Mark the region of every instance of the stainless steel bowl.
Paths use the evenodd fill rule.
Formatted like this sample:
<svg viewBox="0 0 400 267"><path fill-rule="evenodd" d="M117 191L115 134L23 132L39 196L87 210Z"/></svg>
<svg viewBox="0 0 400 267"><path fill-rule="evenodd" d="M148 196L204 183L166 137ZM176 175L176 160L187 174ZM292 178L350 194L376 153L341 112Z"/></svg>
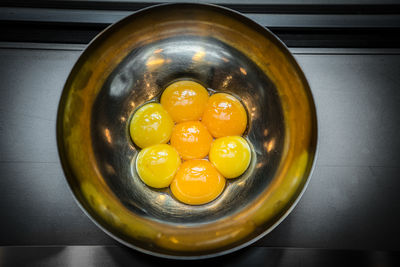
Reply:
<svg viewBox="0 0 400 267"><path fill-rule="evenodd" d="M291 210L304 190L313 164L316 150L317 130L315 108L308 84L300 68L288 50L271 32L245 17L231 10L211 5L187 4L170 4L148 8L117 22L100 34L85 50L73 68L65 85L58 110L57 133L59 152L67 180L79 204L89 217L108 234L128 246L149 254L172 258L204 258L228 253L248 245L271 231ZM137 107L155 97L159 97L165 87L172 82L181 78L196 80L208 88L237 95L245 103L249 117L249 124L245 135L253 147L252 161L248 170L240 178L229 180L223 194L212 202L204 205L192 206L180 203L171 196L169 189L155 190L148 187L141 182L132 164L138 151L130 139L128 128L132 114Z"/></svg>

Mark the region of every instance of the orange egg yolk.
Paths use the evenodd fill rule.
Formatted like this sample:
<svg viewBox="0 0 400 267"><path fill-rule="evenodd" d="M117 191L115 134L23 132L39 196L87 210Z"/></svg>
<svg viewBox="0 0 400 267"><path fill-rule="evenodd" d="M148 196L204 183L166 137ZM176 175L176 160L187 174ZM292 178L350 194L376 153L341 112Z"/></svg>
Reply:
<svg viewBox="0 0 400 267"><path fill-rule="evenodd" d="M160 104L165 108L172 118L176 123L187 121L198 120L202 117L209 95L206 89L200 84L196 82L187 80L178 81L168 86L164 91L161 97Z"/></svg>
<svg viewBox="0 0 400 267"><path fill-rule="evenodd" d="M225 179L214 167L208 160L196 160L190 160L183 163L180 167L175 177L172 182L170 187L173 194L178 200L184 203L192 205L199 205L207 203L213 200L219 196L225 187Z"/></svg>
<svg viewBox="0 0 400 267"><path fill-rule="evenodd" d="M233 96L229 94L223 93L218 93L211 96L208 101L207 105L204 112L202 121L206 126L211 134L216 138L228 136L242 135L245 130L247 126L247 114L244 107L240 101Z"/></svg>
<svg viewBox="0 0 400 267"><path fill-rule="evenodd" d="M195 159L200 159L205 157L209 152L213 138L206 128L201 122L197 121L188 121L190 122L185 122L175 125L172 131L171 140L171 145L177 150L180 155L184 160Z"/></svg>

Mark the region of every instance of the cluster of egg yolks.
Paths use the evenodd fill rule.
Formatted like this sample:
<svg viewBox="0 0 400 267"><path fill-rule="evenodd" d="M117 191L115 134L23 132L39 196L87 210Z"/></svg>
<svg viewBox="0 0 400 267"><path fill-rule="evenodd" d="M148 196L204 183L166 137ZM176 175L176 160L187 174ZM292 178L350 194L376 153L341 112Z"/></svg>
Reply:
<svg viewBox="0 0 400 267"><path fill-rule="evenodd" d="M136 168L140 178L147 185L156 188L161 188L170 186L172 194L181 202L192 205L200 205L210 202L220 195L225 186L225 178L234 178L243 174L249 165L251 155L249 146L245 139L241 137L247 126L247 114L241 102L233 96L225 93L217 93L209 97L207 90L201 85L192 81L179 81L172 84L165 89L161 97L160 103L150 103L143 106L134 113L130 126L130 132L132 139L136 145L144 149L139 152L136 162ZM210 161L204 158L208 155ZM166 144L170 139L170 145ZM181 157L184 161L181 165Z"/></svg>
<svg viewBox="0 0 400 267"><path fill-rule="evenodd" d="M242 137L238 136L229 136L223 137L217 139L212 143L209 155L209 159L217 169L224 177L229 178L235 178L243 174L248 167L250 163L251 153L250 147L246 140Z"/></svg>
<svg viewBox="0 0 400 267"><path fill-rule="evenodd" d="M207 203L218 197L225 187L225 179L215 168L209 161L202 159L197 159L193 160L185 161L181 166L171 184L171 190L174 196L183 203L194 205L199 205Z"/></svg>
<svg viewBox="0 0 400 267"><path fill-rule="evenodd" d="M139 108L134 114L131 121L130 126L130 134L132 139L135 144L141 148L145 148L154 145L158 144L167 143L171 137L172 129L174 125L173 121L167 111L158 103L149 103Z"/></svg>
<svg viewBox="0 0 400 267"><path fill-rule="evenodd" d="M210 97L207 103L203 116L202 121L206 126L212 135L216 138L227 136L239 136L243 134L247 126L247 114L243 106L240 101L233 96L225 93L216 93Z"/></svg>
<svg viewBox="0 0 400 267"><path fill-rule="evenodd" d="M204 158L208 155L213 138L212 137L205 126L199 121L190 121L188 122L183 122L176 125L173 129L170 142L172 146L176 148L183 160L198 159Z"/></svg>
<svg viewBox="0 0 400 267"><path fill-rule="evenodd" d="M150 186L155 188L159 188L168 187L173 179L181 163L181 160L178 153L172 146L165 144L158 144L146 148L140 151L137 157L136 162L136 168L138 172L140 179L146 184Z"/></svg>
<svg viewBox="0 0 400 267"><path fill-rule="evenodd" d="M207 90L203 86L196 82L186 80L182 80L171 84L165 89L161 97L160 103L167 111L175 122L179 123L179 122L199 120L202 116L209 97Z"/></svg>

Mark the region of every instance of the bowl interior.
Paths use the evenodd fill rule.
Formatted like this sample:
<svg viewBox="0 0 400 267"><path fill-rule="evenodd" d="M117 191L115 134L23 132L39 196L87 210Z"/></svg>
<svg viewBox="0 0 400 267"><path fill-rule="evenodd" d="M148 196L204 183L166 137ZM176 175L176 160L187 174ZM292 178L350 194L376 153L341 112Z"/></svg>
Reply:
<svg viewBox="0 0 400 267"><path fill-rule="evenodd" d="M284 141L284 125L281 105L276 88L268 78L251 60L234 48L216 39L191 35L177 36L153 42L137 48L130 52L109 76L99 92L93 107L91 122L91 132L96 164L107 184L124 205L132 211L143 216L166 223L192 224L209 222L239 212L261 194L273 178L281 156L282 145ZM130 139L128 128L132 114L137 107L155 97L159 98L164 88L177 79L192 79L217 92L227 92L238 96L243 102L249 114L249 123L246 132L247 138L253 146L252 161L249 168L241 177L229 180L223 193L215 200L205 205L195 206L186 205L174 199L168 189L156 190L148 187L139 178L133 163L138 151Z"/></svg>
<svg viewBox="0 0 400 267"><path fill-rule="evenodd" d="M66 82L59 106L57 124L57 138L59 153L66 178L80 206L96 224L113 237L128 246L153 255L178 258L192 258L209 257L227 253L248 245L269 232L280 223L291 210L304 191L314 162L317 140L317 123L314 102L307 82L300 68L287 48L268 30L239 14L227 9L209 5L187 4L173 4L153 7L136 13L111 26L98 36L85 50L73 68ZM216 91L232 93L242 100L248 112L248 125L245 134L252 147L252 160L249 168L240 178L229 180L223 193L215 200L205 205L193 206L185 205L174 199L167 189L157 190L147 187L139 179L133 164L138 151L129 136L128 125L135 109L153 98L159 98L164 88L177 79L192 79L202 84L212 92Z"/></svg>

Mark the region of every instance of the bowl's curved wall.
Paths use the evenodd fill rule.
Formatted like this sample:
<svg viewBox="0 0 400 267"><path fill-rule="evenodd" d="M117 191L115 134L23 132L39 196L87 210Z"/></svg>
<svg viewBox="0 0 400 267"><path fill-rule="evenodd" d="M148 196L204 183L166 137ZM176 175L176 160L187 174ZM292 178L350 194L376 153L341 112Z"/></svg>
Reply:
<svg viewBox="0 0 400 267"><path fill-rule="evenodd" d="M60 101L57 124L57 137L60 157L68 181L75 196L85 212L106 232L127 245L151 254L169 257L206 257L229 252L248 244L270 231L286 216L303 192L313 165L316 150L317 126L314 102L307 82L301 70L288 50L276 37L267 30L236 12L210 5L174 4L149 8L124 19L108 28L89 45L75 65L67 81ZM254 146L252 165L242 178L232 181L218 200L204 206L194 207L180 204L163 192L149 192L139 183L130 165L137 151L130 141L127 126L131 114L135 108L156 95L170 82L180 77L194 79L213 89L226 90L239 96L247 106L250 122L246 135Z"/></svg>

